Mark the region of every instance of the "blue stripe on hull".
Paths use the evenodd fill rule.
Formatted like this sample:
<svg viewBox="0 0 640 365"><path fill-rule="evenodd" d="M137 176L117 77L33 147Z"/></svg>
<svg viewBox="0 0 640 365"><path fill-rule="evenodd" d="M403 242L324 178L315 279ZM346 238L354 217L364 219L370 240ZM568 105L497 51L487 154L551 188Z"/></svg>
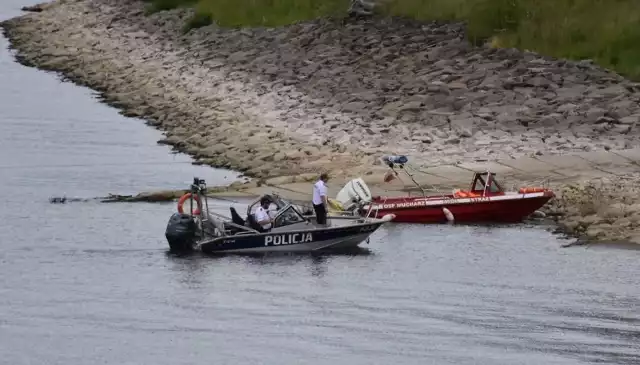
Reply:
<svg viewBox="0 0 640 365"><path fill-rule="evenodd" d="M299 231L281 232L272 232L260 234L237 235L218 238L201 244L200 248L203 252L208 253L231 251L252 251L256 250L263 251L268 251L273 250L282 251L290 249L297 251L301 249L297 246L324 247L323 242L330 246L333 242L357 237L358 236L364 237L363 240L369 235L379 228L384 222L362 224L354 226Z"/></svg>

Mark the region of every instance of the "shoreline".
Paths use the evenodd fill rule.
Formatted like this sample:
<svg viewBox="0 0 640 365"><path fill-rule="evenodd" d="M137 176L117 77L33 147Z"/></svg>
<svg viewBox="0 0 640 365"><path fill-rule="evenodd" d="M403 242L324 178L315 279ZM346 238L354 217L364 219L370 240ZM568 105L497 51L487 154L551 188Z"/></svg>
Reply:
<svg viewBox="0 0 640 365"><path fill-rule="evenodd" d="M375 161L383 154L408 154L422 169L476 161L518 161L525 158L569 156L586 152L621 150L640 145L640 85L585 62L555 60L528 52L472 47L461 36L465 29L459 24L420 24L404 20L375 19L342 22L319 20L280 28L231 30L207 26L182 35L180 29L192 10L183 8L145 16L143 2L116 0L61 0L31 8L40 10L0 23L20 64L56 72L75 83L97 90L102 101L119 109L123 115L137 117L167 134L163 142L193 157L196 163L233 169L277 186L308 181L326 169L339 181L361 176L376 189L386 169ZM616 237L631 237L640 243L640 222L625 222L616 226L607 210L621 198L619 193L640 180L627 169L623 174L610 174L613 179L631 178L610 193L601 215L597 210L585 216L602 215L602 221L582 222L585 215L570 198L559 198L545 210L562 210L563 217L556 222L568 232L610 240L607 227L617 226ZM560 188L590 180L576 177L555 184ZM636 217L635 211L622 213L622 218ZM624 206L636 205L625 196ZM448 186L444 180L434 185Z"/></svg>

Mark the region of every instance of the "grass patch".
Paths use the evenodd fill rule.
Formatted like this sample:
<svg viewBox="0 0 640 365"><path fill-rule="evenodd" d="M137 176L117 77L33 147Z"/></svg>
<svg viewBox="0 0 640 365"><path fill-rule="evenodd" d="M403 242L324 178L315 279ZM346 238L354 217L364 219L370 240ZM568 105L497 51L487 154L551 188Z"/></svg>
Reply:
<svg viewBox="0 0 640 365"><path fill-rule="evenodd" d="M213 20L211 14L207 13L200 12L196 12L193 17L188 20L183 29L185 33L192 29L195 29L212 24Z"/></svg>
<svg viewBox="0 0 640 365"><path fill-rule="evenodd" d="M349 5L349 0L200 0L197 5L196 10L198 14L209 14L218 25L225 27L260 26L269 27L275 27L328 16L341 16L345 15Z"/></svg>
<svg viewBox="0 0 640 365"><path fill-rule="evenodd" d="M275 27L323 17L329 17L344 16L349 8L349 0L142 0L149 3L146 12L151 13L164 10L168 10L186 6L195 8L195 16L184 26L184 31L208 25L214 22L223 27L242 27L246 26L261 27Z"/></svg>
<svg viewBox="0 0 640 365"><path fill-rule="evenodd" d="M165 10L170 10L181 7L188 7L192 6L198 2L198 0L142 0L148 4L145 11L150 14Z"/></svg>
<svg viewBox="0 0 640 365"><path fill-rule="evenodd" d="M498 46L532 50L549 56L572 59L592 59L599 64L612 69L632 79L640 79L640 5L637 0L383 0L382 14L407 16L423 20L454 20L467 22L470 41L477 43L489 41Z"/></svg>

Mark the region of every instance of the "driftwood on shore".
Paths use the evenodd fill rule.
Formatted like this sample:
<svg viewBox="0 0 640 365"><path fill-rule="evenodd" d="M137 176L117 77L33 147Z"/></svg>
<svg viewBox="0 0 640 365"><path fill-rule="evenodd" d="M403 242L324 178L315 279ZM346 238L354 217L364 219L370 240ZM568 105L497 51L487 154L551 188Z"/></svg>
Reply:
<svg viewBox="0 0 640 365"><path fill-rule="evenodd" d="M85 198L69 198L65 196L59 197L52 197L48 200L53 204L63 204L73 202L81 202L96 201L104 203L112 203L123 202L127 203L138 202L148 202L152 203L159 202L167 202L176 200L185 194L190 192L190 190L182 189L176 190L164 190L148 192L143 192L133 195L109 194L103 197ZM218 194L227 190L229 188L223 187L212 187L207 189L206 194Z"/></svg>
<svg viewBox="0 0 640 365"><path fill-rule="evenodd" d="M65 196L57 197L50 197L49 202L53 204L62 204L74 202L83 202L96 201L104 203L127 202L163 202L172 201L178 198L189 190L169 190L171 191L145 192L134 195L109 194L103 197L85 198L70 198Z"/></svg>

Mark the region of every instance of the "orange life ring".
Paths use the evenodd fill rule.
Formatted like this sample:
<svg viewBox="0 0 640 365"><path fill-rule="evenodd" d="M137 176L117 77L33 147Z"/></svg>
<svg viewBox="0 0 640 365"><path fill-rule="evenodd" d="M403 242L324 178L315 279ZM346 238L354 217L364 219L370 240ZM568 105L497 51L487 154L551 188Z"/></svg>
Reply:
<svg viewBox="0 0 640 365"><path fill-rule="evenodd" d="M197 194L187 193L182 196L179 200L177 205L177 209L179 213L184 213L184 211L183 206L186 200L192 197L195 201L197 207L196 208L192 210L192 215L200 215L201 209L201 205L199 196Z"/></svg>
<svg viewBox="0 0 640 365"><path fill-rule="evenodd" d="M519 189L519 193L521 194L536 193L541 192L545 192L547 189L540 187L523 187Z"/></svg>

